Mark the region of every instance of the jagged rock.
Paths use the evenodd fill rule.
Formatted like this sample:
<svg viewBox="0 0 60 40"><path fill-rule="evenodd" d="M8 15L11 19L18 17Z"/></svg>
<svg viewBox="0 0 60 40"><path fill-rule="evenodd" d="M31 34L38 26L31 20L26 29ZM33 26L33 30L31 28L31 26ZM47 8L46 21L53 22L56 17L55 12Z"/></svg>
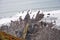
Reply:
<svg viewBox="0 0 60 40"><path fill-rule="evenodd" d="M37 21L41 20L44 16L43 12L42 14L38 14L41 12L39 10L38 12L35 19Z"/></svg>
<svg viewBox="0 0 60 40"><path fill-rule="evenodd" d="M19 19L21 23L22 20L22 17L20 15Z"/></svg>
<svg viewBox="0 0 60 40"><path fill-rule="evenodd" d="M48 27L46 27L44 26L44 27L42 25L38 25L36 28L33 28L33 30L32 30L32 26L30 26L31 28L30 30L31 31L30 33L28 32L26 39L27 38L27 40L60 40L60 35L59 34L60 34L60 30L57 30L57 29L52 29L51 27L54 25L50 23L46 23L46 25L48 25ZM35 31L36 30L37 32L35 32L33 33L33 30ZM45 25L45 22L43 22L43 25ZM43 28L40 28L40 27L43 27ZM33 27L35 27L34 25ZM39 27L38 26L39 26ZM31 30L32 30L32 31Z"/></svg>
<svg viewBox="0 0 60 40"><path fill-rule="evenodd" d="M50 15L50 13L46 14L49 15Z"/></svg>
<svg viewBox="0 0 60 40"><path fill-rule="evenodd" d="M29 22L30 20L30 16L27 12L27 14L24 19L25 22Z"/></svg>
<svg viewBox="0 0 60 40"><path fill-rule="evenodd" d="M51 23L40 22L40 23L36 21L40 21L44 16L44 14L39 14L40 12L39 10L38 12L35 19L30 19L29 11L28 10L26 17L25 15L25 19L23 21L20 16L19 20L21 21L11 21L10 26L9 27L5 25L3 25L0 29L0 31L3 31L8 33L12 35L17 37L21 37L23 34L22 33L26 25L26 23L29 23L30 24L28 30L26 37L27 40L60 40L60 30L50 28L54 25ZM49 25L48 26L48 27L45 26ZM48 13L48 15L49 15L49 14Z"/></svg>

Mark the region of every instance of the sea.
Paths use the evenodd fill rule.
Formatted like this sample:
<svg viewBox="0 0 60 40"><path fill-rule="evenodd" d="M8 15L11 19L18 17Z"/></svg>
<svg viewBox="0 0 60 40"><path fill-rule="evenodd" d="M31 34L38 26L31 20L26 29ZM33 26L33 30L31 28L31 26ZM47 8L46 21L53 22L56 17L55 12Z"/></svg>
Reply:
<svg viewBox="0 0 60 40"><path fill-rule="evenodd" d="M22 11L31 9L32 10L42 10L43 12L46 11L46 12L49 11L60 10L60 0L0 0L0 19L13 16L14 15L17 13Z"/></svg>

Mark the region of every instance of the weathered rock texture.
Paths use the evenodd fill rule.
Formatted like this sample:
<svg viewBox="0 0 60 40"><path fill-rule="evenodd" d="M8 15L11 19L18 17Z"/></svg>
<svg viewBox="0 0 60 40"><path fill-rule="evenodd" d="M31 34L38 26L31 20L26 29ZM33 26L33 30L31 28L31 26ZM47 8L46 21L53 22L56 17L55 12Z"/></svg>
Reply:
<svg viewBox="0 0 60 40"><path fill-rule="evenodd" d="M22 33L26 25L26 23L29 23L29 26L26 37L26 40L60 40L60 30L50 28L54 26L52 23L46 23L42 21L41 22L37 22L40 21L44 16L44 14L39 14L40 12L39 10L38 12L35 19L30 19L30 16L27 11L27 14L24 20L22 20L21 16L20 19L19 17L20 21L11 21L10 26L4 25L1 26L0 31L3 31L7 33L20 38L20 36L21 38L23 34Z"/></svg>

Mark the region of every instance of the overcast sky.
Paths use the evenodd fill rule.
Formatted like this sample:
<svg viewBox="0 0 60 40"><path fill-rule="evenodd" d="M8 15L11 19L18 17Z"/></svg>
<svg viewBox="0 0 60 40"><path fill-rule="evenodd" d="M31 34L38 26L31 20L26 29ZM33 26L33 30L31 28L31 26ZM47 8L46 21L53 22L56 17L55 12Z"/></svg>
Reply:
<svg viewBox="0 0 60 40"><path fill-rule="evenodd" d="M0 15L2 13L6 13L18 11L25 9L27 9L38 8L51 7L60 7L60 0L0 0Z"/></svg>

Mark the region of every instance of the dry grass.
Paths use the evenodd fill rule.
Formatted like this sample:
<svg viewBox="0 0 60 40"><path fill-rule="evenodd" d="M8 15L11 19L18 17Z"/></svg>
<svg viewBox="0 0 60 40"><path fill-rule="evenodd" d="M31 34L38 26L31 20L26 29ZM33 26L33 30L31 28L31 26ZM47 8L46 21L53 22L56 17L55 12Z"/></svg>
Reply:
<svg viewBox="0 0 60 40"><path fill-rule="evenodd" d="M24 40L22 38L18 38L8 34L4 32L0 32L0 40Z"/></svg>

